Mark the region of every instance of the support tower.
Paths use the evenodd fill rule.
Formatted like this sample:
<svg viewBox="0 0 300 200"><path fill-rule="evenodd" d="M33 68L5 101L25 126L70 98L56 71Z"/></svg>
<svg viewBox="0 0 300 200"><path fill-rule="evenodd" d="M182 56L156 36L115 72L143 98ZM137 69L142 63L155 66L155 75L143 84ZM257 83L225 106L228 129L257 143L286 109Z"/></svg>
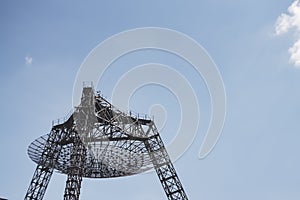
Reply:
<svg viewBox="0 0 300 200"><path fill-rule="evenodd" d="M95 95L92 85L83 87L81 102L64 120L58 120L54 122L50 133L39 138L32 142L28 149L29 156L37 165L36 169L26 194L25 200L42 200L54 170L67 175L66 188L65 186L64 200L79 200L80 192L82 178L108 178L134 175L148 170L154 167L168 199L171 200L187 200L188 198L178 177L161 138L153 121L146 116L141 117L132 113L127 114L117 109L99 94Z"/></svg>

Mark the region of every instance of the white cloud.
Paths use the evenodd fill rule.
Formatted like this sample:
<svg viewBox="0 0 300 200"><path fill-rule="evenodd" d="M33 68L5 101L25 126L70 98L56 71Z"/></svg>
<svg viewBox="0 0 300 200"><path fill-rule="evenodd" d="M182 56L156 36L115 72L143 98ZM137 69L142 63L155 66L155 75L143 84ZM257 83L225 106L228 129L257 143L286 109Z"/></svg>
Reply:
<svg viewBox="0 0 300 200"><path fill-rule="evenodd" d="M288 32L291 27L291 17L289 15L285 14L281 14L281 15L277 20L275 27L275 31L276 35L281 35L287 32Z"/></svg>
<svg viewBox="0 0 300 200"><path fill-rule="evenodd" d="M26 65L31 65L33 61L33 58L28 56L27 57L26 55L25 60Z"/></svg>
<svg viewBox="0 0 300 200"><path fill-rule="evenodd" d="M289 52L291 55L291 57L290 58L293 63L294 61L294 63L296 67L300 67L300 39L297 39L299 40L295 43L294 44L289 50Z"/></svg>
<svg viewBox="0 0 300 200"><path fill-rule="evenodd" d="M300 2L299 0L295 0L290 6L288 9L288 14L284 13L279 16L276 22L275 27L275 34L277 35L281 35L288 32L293 29L295 29L297 39L296 40L296 41L291 48L289 48L290 57L290 61L297 67L300 67Z"/></svg>

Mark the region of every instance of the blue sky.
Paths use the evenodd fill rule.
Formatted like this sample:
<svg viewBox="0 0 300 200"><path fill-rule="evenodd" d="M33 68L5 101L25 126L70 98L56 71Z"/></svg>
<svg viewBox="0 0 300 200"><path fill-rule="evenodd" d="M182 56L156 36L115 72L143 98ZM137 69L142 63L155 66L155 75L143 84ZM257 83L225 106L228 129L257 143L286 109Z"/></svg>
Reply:
<svg viewBox="0 0 300 200"><path fill-rule="evenodd" d="M188 1L113 1L107 2L85 1L53 1L49 2L3 0L0 4L0 71L0 90L1 94L0 107L1 132L0 143L0 196L10 199L23 199L36 166L27 156L27 146L36 138L49 132L51 128L51 121L68 113L72 106L72 90L77 71L84 59L95 46L110 36L128 29L151 26L169 28L185 33L196 40L206 49L217 65L223 78L227 96L227 116L222 136L211 154L203 160L198 160L198 152L209 122L210 112L209 99L204 82L175 57L162 52L139 52L115 63L109 70L97 88L110 99L112 86L120 76L133 66L147 62L154 62L166 63L178 70L190 80L200 100L201 120L198 134L192 146L175 164L178 173L190 199L221 200L253 199L276 200L288 199L293 200L299 199L300 172L299 146L300 136L299 114L300 110L300 95L299 91L300 79L300 70L291 59L289 49L295 45L299 38L299 20L295 17L294 21L281 13L286 13L293 1L280 1L268 0L256 1L220 0ZM143 175L109 180L95 180L83 179L81 199L165 199L167 199L154 172ZM161 88L150 86L136 93L130 102L133 110L145 113L153 103L162 103L169 112L166 125L161 134L167 144L174 136L178 120L178 104L174 97ZM55 173L52 177L44 199L62 199L66 176ZM276 22L289 28L276 31Z"/></svg>

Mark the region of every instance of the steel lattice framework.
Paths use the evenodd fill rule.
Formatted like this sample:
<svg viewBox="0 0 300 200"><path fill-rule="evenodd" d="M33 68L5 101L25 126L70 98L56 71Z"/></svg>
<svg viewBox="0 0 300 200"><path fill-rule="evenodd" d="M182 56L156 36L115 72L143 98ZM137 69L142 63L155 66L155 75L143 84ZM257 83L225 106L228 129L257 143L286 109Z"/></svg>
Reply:
<svg viewBox="0 0 300 200"><path fill-rule="evenodd" d="M90 85L83 87L81 102L79 106L74 108L70 115L63 120L59 120L54 123L50 133L39 138L32 142L28 149L29 156L37 165L36 169L25 197L25 200L39 200L43 198L52 174L54 170L62 173L67 174L67 178L64 197L65 200L79 200L82 178L107 178L134 175L148 170L154 167L165 192L169 200L187 200L188 198L178 177L161 138L153 121L146 116L140 117L131 113L127 114L117 109L104 98L99 95L94 93L93 87Z"/></svg>

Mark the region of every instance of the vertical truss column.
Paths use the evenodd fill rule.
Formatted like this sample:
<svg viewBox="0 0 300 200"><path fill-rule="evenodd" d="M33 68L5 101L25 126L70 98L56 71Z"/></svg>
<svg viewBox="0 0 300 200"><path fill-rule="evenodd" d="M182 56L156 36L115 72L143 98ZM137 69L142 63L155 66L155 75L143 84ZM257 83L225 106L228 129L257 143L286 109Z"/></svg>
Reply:
<svg viewBox="0 0 300 200"><path fill-rule="evenodd" d="M51 133L49 135L44 147L44 149L42 153L41 159L38 164L25 197L24 199L27 200L40 200L42 199L44 195L51 177L53 173L53 167L57 159L61 149L61 146L57 144L61 137L61 131L58 129L52 129Z"/></svg>
<svg viewBox="0 0 300 200"><path fill-rule="evenodd" d="M159 135L156 131L155 135L151 136L146 140L145 141L145 145L149 154L157 174L166 194L168 199L171 200L188 200L187 196L184 191L183 187L177 175L174 167L170 159L162 141Z"/></svg>
<svg viewBox="0 0 300 200"><path fill-rule="evenodd" d="M84 171L84 165L86 157L86 150L78 135L74 132L74 139L70 157L70 165L68 171L68 177L66 183L65 193L64 196L64 200L78 200L79 198L82 179L82 178Z"/></svg>
<svg viewBox="0 0 300 200"><path fill-rule="evenodd" d="M53 168L43 167L42 165L38 165L36 169L25 197L24 199L27 200L41 200L43 197L49 182L53 172Z"/></svg>

